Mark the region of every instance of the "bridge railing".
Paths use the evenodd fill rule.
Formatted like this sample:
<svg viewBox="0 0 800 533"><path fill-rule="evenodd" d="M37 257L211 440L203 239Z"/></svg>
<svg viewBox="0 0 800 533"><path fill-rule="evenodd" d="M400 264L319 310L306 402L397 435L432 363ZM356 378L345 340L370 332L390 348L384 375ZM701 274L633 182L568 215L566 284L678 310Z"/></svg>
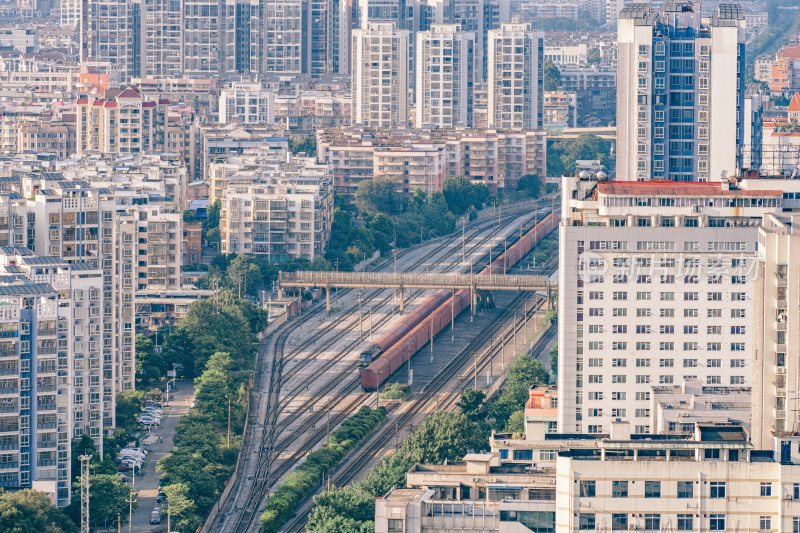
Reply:
<svg viewBox="0 0 800 533"><path fill-rule="evenodd" d="M548 276L530 275L447 273L392 273L370 272L336 272L299 271L295 272L281 272L279 276L279 285L287 287L321 287L336 286L395 287L456 288L483 287L507 288L537 290L549 288L552 284Z"/></svg>

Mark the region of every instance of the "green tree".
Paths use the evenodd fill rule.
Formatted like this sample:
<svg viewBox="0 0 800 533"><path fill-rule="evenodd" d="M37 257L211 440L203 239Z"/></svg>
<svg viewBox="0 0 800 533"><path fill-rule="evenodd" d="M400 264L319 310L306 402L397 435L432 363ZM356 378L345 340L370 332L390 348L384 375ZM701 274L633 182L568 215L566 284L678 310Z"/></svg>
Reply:
<svg viewBox="0 0 800 533"><path fill-rule="evenodd" d="M529 396L529 390L534 384L548 384L548 375L542 364L529 354L521 354L509 367L509 372L506 383L498 397L490 404L488 410L490 415L494 420L494 427L499 430L503 429L514 411L522 410Z"/></svg>
<svg viewBox="0 0 800 533"><path fill-rule="evenodd" d="M474 181L464 176L446 177L443 186L443 193L447 206L451 212L457 215L463 214L472 207L478 209L489 200L490 193L488 187L481 181Z"/></svg>
<svg viewBox="0 0 800 533"><path fill-rule="evenodd" d="M78 528L69 518L53 505L45 494L34 490L24 489L14 492L7 492L0 494L0 531L7 533L70 533L77 532Z"/></svg>
<svg viewBox="0 0 800 533"><path fill-rule="evenodd" d="M315 506L310 514L307 529L309 533L327 533L333 531L361 531L362 525L369 524L374 528L372 521L374 517L374 496L362 490L344 490L333 486L330 491L325 491L314 497ZM346 517L354 523L343 523L337 520L342 517Z"/></svg>
<svg viewBox="0 0 800 533"><path fill-rule="evenodd" d="M525 417L524 410L519 410L513 412L510 416L506 424L505 431L515 434L522 434L525 429Z"/></svg>
<svg viewBox="0 0 800 533"><path fill-rule="evenodd" d="M551 365L551 373L554 379L557 377L558 369L558 343L555 343L550 351Z"/></svg>
<svg viewBox="0 0 800 533"><path fill-rule="evenodd" d="M139 390L133 390L122 393L118 393L116 397L116 405L115 409L117 428L131 430L137 426L136 417L141 411L141 403L144 393ZM88 438L86 435L83 436Z"/></svg>
<svg viewBox="0 0 800 533"><path fill-rule="evenodd" d="M146 388L152 383L164 377L167 369L165 360L160 352L156 352L153 340L149 337L141 333L136 335L135 343L136 355L135 360L137 376L140 382L141 387Z"/></svg>
<svg viewBox="0 0 800 533"><path fill-rule="evenodd" d="M229 264L226 271L226 283L227 287L240 297L247 294L255 296L262 285L262 271L251 256L243 254L238 254Z"/></svg>
<svg viewBox="0 0 800 533"><path fill-rule="evenodd" d="M90 525L97 527L106 526L117 524L118 517L125 522L128 516L129 508L128 500L131 490L119 474L93 474L89 476L89 485ZM71 502L67 512L77 523L80 519L80 483L76 481L73 485Z"/></svg>
<svg viewBox="0 0 800 533"><path fill-rule="evenodd" d="M587 62L590 64L598 64L602 61L602 57L601 52L598 48L592 48L587 55Z"/></svg>
<svg viewBox="0 0 800 533"><path fill-rule="evenodd" d="M532 198L537 198L541 196L543 185L541 178L537 175L533 174L526 174L521 177L517 183L517 191L521 192L525 197Z"/></svg>
<svg viewBox="0 0 800 533"><path fill-rule="evenodd" d="M552 60L546 60L544 66L544 91L557 91L561 83L561 74L559 68L554 64Z"/></svg>
<svg viewBox="0 0 800 533"><path fill-rule="evenodd" d="M402 196L397 191L397 184L394 180L379 178L375 179L362 181L359 185L355 197L355 203L360 212L366 215L373 215L379 213L384 213L390 215L400 214L403 206Z"/></svg>
<svg viewBox="0 0 800 533"><path fill-rule="evenodd" d="M207 215L202 225L202 232L206 245L215 245L219 248L219 227L221 207L222 207L221 202L218 198L214 203L210 205L207 211Z"/></svg>
<svg viewBox="0 0 800 533"><path fill-rule="evenodd" d="M485 392L468 388L462 392L457 406L466 417L471 421L478 421L482 418L481 413L485 399Z"/></svg>
<svg viewBox="0 0 800 533"><path fill-rule="evenodd" d="M194 531L200 526L202 522L199 516L195 513L196 507L194 502L189 496L189 488L186 484L180 483L176 483L162 487L166 497L167 507L167 512L169 515L171 526L182 531Z"/></svg>
<svg viewBox="0 0 800 533"><path fill-rule="evenodd" d="M611 174L615 167L615 161L610 155L611 141L606 141L594 135L588 134L582 134L576 139L566 139L555 142L548 143L547 154L547 176L573 175L575 171L575 161L580 160L599 160Z"/></svg>
<svg viewBox="0 0 800 533"><path fill-rule="evenodd" d="M317 152L317 145L315 136L309 136L297 141L293 139L289 139L289 148L292 153L296 155L302 152L303 153L310 157L315 157Z"/></svg>

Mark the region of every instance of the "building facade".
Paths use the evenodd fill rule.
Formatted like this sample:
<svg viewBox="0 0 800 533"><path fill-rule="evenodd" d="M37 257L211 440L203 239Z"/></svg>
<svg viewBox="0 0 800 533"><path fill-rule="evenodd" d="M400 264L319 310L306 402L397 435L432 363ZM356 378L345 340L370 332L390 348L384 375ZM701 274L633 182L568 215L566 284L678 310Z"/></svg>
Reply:
<svg viewBox="0 0 800 533"><path fill-rule="evenodd" d="M777 212L783 207L783 192L774 189L752 190L720 184L650 183L594 180L585 178L563 178L562 215L560 230L559 305L559 431L598 433L607 431L612 420L629 420L636 433L650 433L651 386L676 385L687 379L699 379L708 393L726 387L752 387L754 285L752 274L756 260L757 228L764 213Z"/></svg>
<svg viewBox="0 0 800 533"><path fill-rule="evenodd" d="M488 66L487 87L488 127L506 130L526 130L541 129L543 121L543 95L544 33L532 31L528 24L504 23L500 28L488 31Z"/></svg>
<svg viewBox="0 0 800 533"><path fill-rule="evenodd" d="M741 151L744 141L744 48L744 15L737 4L722 4L709 19L701 17L699 6L685 2L666 2L659 9L646 4L630 4L621 11L618 26L617 158L616 173L619 178L627 180L667 179L675 181L718 181L722 176L734 176L741 167Z"/></svg>
<svg viewBox="0 0 800 533"><path fill-rule="evenodd" d="M410 88L409 49L410 33L406 30L400 30L392 23L369 23L366 28L353 30L352 63L352 124L378 129L389 129L407 125L409 121L409 92Z"/></svg>
<svg viewBox="0 0 800 533"><path fill-rule="evenodd" d="M433 24L430 30L417 33L416 38L417 59L416 64L416 127L436 128L471 127L473 122L474 88L475 81L474 70L475 39L472 33L459 31L457 26L453 24L447 25Z"/></svg>

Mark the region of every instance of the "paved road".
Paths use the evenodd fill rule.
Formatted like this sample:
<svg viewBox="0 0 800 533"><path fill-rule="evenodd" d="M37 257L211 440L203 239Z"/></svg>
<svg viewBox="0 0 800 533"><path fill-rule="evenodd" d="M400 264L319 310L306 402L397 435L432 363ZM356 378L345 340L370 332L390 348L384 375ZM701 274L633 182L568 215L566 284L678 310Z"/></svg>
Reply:
<svg viewBox="0 0 800 533"><path fill-rule="evenodd" d="M194 386L189 382L177 382L173 397L169 406L165 407L161 427L153 433L162 437L162 441L152 446L140 475L135 478L135 487L137 494L138 508L133 512L132 532L148 532L166 530L166 513L162 527L149 524L150 513L155 505L159 484L159 476L155 470L157 461L173 448L173 438L176 426L181 416L188 412L194 393Z"/></svg>

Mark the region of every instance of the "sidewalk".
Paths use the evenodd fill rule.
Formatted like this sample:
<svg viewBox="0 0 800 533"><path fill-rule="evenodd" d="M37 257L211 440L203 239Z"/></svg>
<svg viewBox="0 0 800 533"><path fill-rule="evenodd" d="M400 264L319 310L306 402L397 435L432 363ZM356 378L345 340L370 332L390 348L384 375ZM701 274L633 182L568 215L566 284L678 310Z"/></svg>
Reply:
<svg viewBox="0 0 800 533"><path fill-rule="evenodd" d="M157 505L156 500L159 484L159 476L156 470L156 463L173 448L173 439L176 426L180 418L188 412L194 393L194 386L189 382L177 382L173 394L173 398L165 408L161 426L152 433L162 437L161 441L152 446L148 454L141 472L135 479L135 489L137 493L138 508L134 510L132 524L132 531L139 532L161 531L166 528L166 513L164 512L162 525L150 525L149 520L151 511ZM127 531L127 523L122 529ZM165 510L164 504L157 504L161 506Z"/></svg>

